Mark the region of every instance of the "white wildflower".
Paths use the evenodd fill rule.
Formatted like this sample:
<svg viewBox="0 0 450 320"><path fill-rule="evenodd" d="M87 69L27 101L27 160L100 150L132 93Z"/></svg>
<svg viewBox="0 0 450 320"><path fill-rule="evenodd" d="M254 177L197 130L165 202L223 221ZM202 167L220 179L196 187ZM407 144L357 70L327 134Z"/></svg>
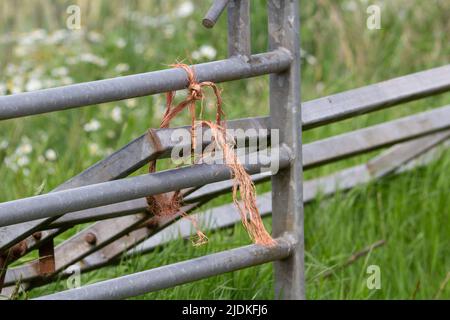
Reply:
<svg viewBox="0 0 450 320"><path fill-rule="evenodd" d="M104 59L91 53L84 53L80 55L80 61L93 64L101 67L105 67L107 65L107 61Z"/></svg>
<svg viewBox="0 0 450 320"><path fill-rule="evenodd" d="M315 65L317 62L317 58L315 56L308 54L306 58L307 63L311 65Z"/></svg>
<svg viewBox="0 0 450 320"><path fill-rule="evenodd" d="M74 65L80 62L80 59L77 57L70 57L66 59L67 64L70 65Z"/></svg>
<svg viewBox="0 0 450 320"><path fill-rule="evenodd" d="M31 92L29 91L34 91L39 90L43 88L43 83L38 79L33 78L29 80L26 85L26 91Z"/></svg>
<svg viewBox="0 0 450 320"><path fill-rule="evenodd" d="M358 5L356 1L355 0L351 0L343 3L343 8L344 10L353 12L357 10L358 9Z"/></svg>
<svg viewBox="0 0 450 320"><path fill-rule="evenodd" d="M21 167L23 167L29 164L30 162L30 160L28 156L22 155L24 156L20 156L17 160L17 165Z"/></svg>
<svg viewBox="0 0 450 320"><path fill-rule="evenodd" d="M28 142L23 142L16 150L16 154L19 156L27 155L31 153L33 150L33 149L32 145Z"/></svg>
<svg viewBox="0 0 450 320"><path fill-rule="evenodd" d="M74 80L70 77L66 76L66 77L61 78L60 83L63 85L69 85L74 83Z"/></svg>
<svg viewBox="0 0 450 320"><path fill-rule="evenodd" d="M92 41L90 42L98 43L102 42L104 38L103 35L97 32L96 32L93 31L88 33L88 40Z"/></svg>
<svg viewBox="0 0 450 320"><path fill-rule="evenodd" d="M191 55L194 60L200 60L202 56L201 55L200 51L196 51L198 50L194 51L191 54Z"/></svg>
<svg viewBox="0 0 450 320"><path fill-rule="evenodd" d="M202 56L208 59L213 59L215 58L217 54L217 50L213 47L209 45L204 45L200 47L200 52Z"/></svg>
<svg viewBox="0 0 450 320"><path fill-rule="evenodd" d="M61 30L57 30L51 34L49 36L46 41L47 44L55 45L56 44L62 43L65 39L69 37L69 35L68 30L64 29L59 29Z"/></svg>
<svg viewBox="0 0 450 320"><path fill-rule="evenodd" d="M50 161L55 161L57 158L57 154L54 149L49 149L47 150L46 150L45 154L45 158Z"/></svg>
<svg viewBox="0 0 450 320"><path fill-rule="evenodd" d="M135 43L134 50L137 54L143 54L145 50L145 46L141 43L137 43L136 45Z"/></svg>
<svg viewBox="0 0 450 320"><path fill-rule="evenodd" d="M115 44L118 48L122 49L126 47L127 43L128 42L124 39L122 38L120 38L116 40Z"/></svg>
<svg viewBox="0 0 450 320"><path fill-rule="evenodd" d="M43 29L36 29L29 33L25 34L20 38L19 43L21 45L26 46L30 46L40 41L45 40L47 36L47 32Z"/></svg>
<svg viewBox="0 0 450 320"><path fill-rule="evenodd" d="M4 83L0 83L0 95L5 95L7 91L7 88L5 84Z"/></svg>
<svg viewBox="0 0 450 320"><path fill-rule="evenodd" d="M176 12L176 16L183 18L190 16L194 11L194 6L192 2L190 1L185 1L179 6Z"/></svg>
<svg viewBox="0 0 450 320"><path fill-rule="evenodd" d="M90 143L88 147L89 151L90 154L93 155L98 155L100 150L99 146L97 145L99 144L94 143Z"/></svg>
<svg viewBox="0 0 450 320"><path fill-rule="evenodd" d="M64 77L68 75L69 71L66 67L59 67L57 68L56 68L51 71L51 75L54 77Z"/></svg>
<svg viewBox="0 0 450 320"><path fill-rule="evenodd" d="M94 132L100 129L101 128L101 124L98 120L94 119L84 125L84 130L87 132Z"/></svg>
<svg viewBox="0 0 450 320"><path fill-rule="evenodd" d="M122 120L122 111L120 107L116 106L112 111L111 113L111 117L115 122L120 123Z"/></svg>
<svg viewBox="0 0 450 320"><path fill-rule="evenodd" d="M8 148L9 144L10 143L6 140L2 140L0 143L0 150L4 150Z"/></svg>
<svg viewBox="0 0 450 320"><path fill-rule="evenodd" d="M22 76L18 75L17 75L13 77L11 82L9 84L11 93L14 94L23 92L24 84L24 79Z"/></svg>
<svg viewBox="0 0 450 320"><path fill-rule="evenodd" d="M26 168L22 170L22 174L25 176L29 176L30 174L30 169Z"/></svg>
<svg viewBox="0 0 450 320"><path fill-rule="evenodd" d="M15 172L19 171L18 170L17 162L10 157L6 157L5 156L4 161L5 166Z"/></svg>
<svg viewBox="0 0 450 320"><path fill-rule="evenodd" d="M175 33L175 29L174 25L170 24L168 24L164 26L163 32L165 37L169 39L173 38L173 37Z"/></svg>
<svg viewBox="0 0 450 320"><path fill-rule="evenodd" d="M124 63L122 63L118 64L115 68L115 71L118 73L122 73L126 72L130 70L130 66L128 64Z"/></svg>
<svg viewBox="0 0 450 320"><path fill-rule="evenodd" d="M59 85L59 82L53 79L43 79L43 87L46 88L50 88L55 87Z"/></svg>
<svg viewBox="0 0 450 320"><path fill-rule="evenodd" d="M315 87L316 87L316 90L318 94L323 93L323 92L325 88L325 84L322 82L318 82Z"/></svg>
<svg viewBox="0 0 450 320"><path fill-rule="evenodd" d="M26 56L31 53L30 47L22 46L23 45L19 45L14 48L14 55L20 58L22 58Z"/></svg>
<svg viewBox="0 0 450 320"><path fill-rule="evenodd" d="M126 100L126 102L125 103L128 108L132 109L136 107L137 105L137 99L133 99L135 98Z"/></svg>
<svg viewBox="0 0 450 320"><path fill-rule="evenodd" d="M115 134L114 130L108 130L106 134L106 135L109 139L113 139L115 138Z"/></svg>

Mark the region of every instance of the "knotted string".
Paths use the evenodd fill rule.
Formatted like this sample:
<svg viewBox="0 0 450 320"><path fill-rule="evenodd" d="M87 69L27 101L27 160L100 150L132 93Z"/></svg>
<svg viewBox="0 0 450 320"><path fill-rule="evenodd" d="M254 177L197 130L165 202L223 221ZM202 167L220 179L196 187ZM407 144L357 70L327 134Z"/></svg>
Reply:
<svg viewBox="0 0 450 320"><path fill-rule="evenodd" d="M184 101L173 107L173 102L175 95L174 91L166 93L166 110L159 128L168 128L172 119L184 109L188 107L191 118L191 148L195 151L196 143L196 127L205 125L210 128L215 146L222 151L225 163L231 170L233 178L233 201L239 212L244 226L253 242L264 245L271 245L275 242L265 228L256 204L256 190L253 182L236 155L234 138L226 134L225 121L221 122L225 115L222 108L221 90L212 82L197 82L194 70L185 64L175 64L171 67L182 68L186 72L188 80L188 94ZM191 221L196 230L197 237L193 245L199 245L207 242L207 238L199 228L196 220L181 210L182 200L182 195L180 191L146 197L149 209L156 217L175 215L179 212ZM211 88L216 96L216 116L215 123L203 120L197 122L196 107L197 101L200 101L200 119L203 113L205 95L204 90L205 86ZM153 173L156 169L156 161L152 161L149 165L149 172Z"/></svg>

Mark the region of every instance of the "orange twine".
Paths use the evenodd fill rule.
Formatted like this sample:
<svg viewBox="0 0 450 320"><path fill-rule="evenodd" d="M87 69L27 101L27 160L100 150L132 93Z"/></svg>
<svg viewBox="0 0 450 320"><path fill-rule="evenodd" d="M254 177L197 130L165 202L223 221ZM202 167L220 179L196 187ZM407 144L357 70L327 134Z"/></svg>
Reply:
<svg viewBox="0 0 450 320"><path fill-rule="evenodd" d="M195 76L194 70L185 64L176 64L171 67L184 69L186 71L189 83L188 88L188 94L185 100L179 103L176 107L172 107L175 92L168 92L166 96L166 110L161 123L160 128L168 128L172 119L186 107L189 109L191 117L191 129L192 149L195 149L196 143L196 125L205 125L210 128L215 146L222 150L225 163L231 170L234 182L233 185L233 201L239 212L244 227L254 243L265 245L273 245L274 241L265 228L256 204L256 191L254 183L240 162L234 149L235 145L234 138L227 135L225 125L222 121L222 117L225 117L222 107L221 91L214 83L209 81L198 83ZM151 196L147 197L148 206L150 211L157 217L174 215L180 212L182 216L187 218L192 222L197 234L197 238L194 242L194 245L200 245L207 242L207 238L199 228L196 220L181 210L182 199L182 195L180 191L176 191L169 193ZM201 107L200 114L203 114L203 104L205 96L203 91L204 87L211 87L216 97L216 119L215 123L203 120L196 124L196 105L197 101L201 101ZM149 172L152 173L156 171L156 161L152 161L149 166ZM241 200L239 202L239 193Z"/></svg>

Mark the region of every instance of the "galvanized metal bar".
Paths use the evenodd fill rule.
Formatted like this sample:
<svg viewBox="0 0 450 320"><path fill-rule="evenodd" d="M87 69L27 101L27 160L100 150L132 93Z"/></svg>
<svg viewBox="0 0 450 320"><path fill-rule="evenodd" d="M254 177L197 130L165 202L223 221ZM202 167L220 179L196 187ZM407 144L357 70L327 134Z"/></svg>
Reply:
<svg viewBox="0 0 450 320"><path fill-rule="evenodd" d="M228 5L228 51L229 57L237 56L242 58L246 61L250 58L251 52L251 40L250 17L250 0L231 0Z"/></svg>
<svg viewBox="0 0 450 320"><path fill-rule="evenodd" d="M171 91L183 89L189 86L185 71L178 68L164 70L98 81L77 84L61 87L0 97L0 120L9 119L86 106ZM251 56L248 61L234 57L225 60L193 65L198 81L212 81L217 83L253 77L284 70L290 66L292 58L286 50L278 50Z"/></svg>
<svg viewBox="0 0 450 320"><path fill-rule="evenodd" d="M96 242L95 251L91 250L80 251L76 248L83 247L83 237L75 236L71 239L64 242L56 248L55 256L58 263L55 270L58 272L76 262L82 272L93 270L113 262L129 249L137 245L134 249L128 251L127 256L147 253L155 248L181 236L185 238L189 237L193 231L191 223L185 219L177 220L175 216L164 220L156 220L145 227L129 232L112 243L104 236ZM338 191L344 191L394 172L404 164L421 155L437 145L450 138L450 131L447 131L400 144L392 147L367 163L339 171L327 176L305 181L304 185L303 202L307 203L313 201L318 193L325 196L331 195ZM233 208L233 204L227 204L202 213L192 215L202 227L211 231L231 226L240 221L240 217ZM27 282L40 276L37 266L37 262L33 261L24 265L9 269L6 275L5 285L11 285L19 281ZM205 200L204 195L213 190L217 193L220 188L228 189L230 181L226 181L209 185L193 193L192 201L196 199ZM271 192L258 196L257 204L262 216L270 215L272 209L271 202ZM256 182L265 180L264 175L259 175L252 179ZM83 234L93 233L94 229L90 228ZM196 206L183 208L187 212ZM44 282L40 281L39 284L44 283L53 278L47 278ZM111 224L106 230L113 229ZM411 170L414 166L407 169Z"/></svg>
<svg viewBox="0 0 450 320"><path fill-rule="evenodd" d="M450 138L450 132L449 130L420 138L397 145L394 146L379 156L369 161L367 164L368 169L373 177L379 177L384 176L394 171L402 165L412 160L434 148L438 145Z"/></svg>
<svg viewBox="0 0 450 320"><path fill-rule="evenodd" d="M344 134L331 137L320 141L305 145L304 149L304 159L305 167L312 167L338 160L352 155L370 151L386 146L420 137L450 128L450 106L446 106L407 117ZM344 137L348 139L341 139Z"/></svg>
<svg viewBox="0 0 450 320"><path fill-rule="evenodd" d="M199 186L209 183L230 179L230 170L226 165L216 164L201 164L173 170L162 171L150 174L71 189L3 203L0 204L0 225L4 226L42 218L62 215L66 213L115 203L186 188ZM289 153L282 145L279 150L279 168L289 165L290 157ZM249 173L254 174L267 164L247 164L243 165Z"/></svg>
<svg viewBox="0 0 450 320"><path fill-rule="evenodd" d="M293 160L287 168L279 171L277 175L272 177L272 201L273 205L272 230L274 237L280 237L287 233L295 237L295 246L289 258L274 262L275 292L275 298L288 300L297 299L305 299L304 254L303 197L302 130L302 119L300 89L300 35L299 8L297 0L268 0L269 48L276 49L283 47L288 49L294 57L289 69L284 72L270 75L270 104L271 128L279 130L280 142L286 144L291 150Z"/></svg>
<svg viewBox="0 0 450 320"><path fill-rule="evenodd" d="M54 294L38 298L40 300L99 300L106 299L110 300L123 299L136 296L190 282L241 269L262 264L270 261L287 258L292 254L292 250L295 245L295 241L291 236L287 235L285 237L276 239L276 244L272 246L251 245L214 254L134 274Z"/></svg>
<svg viewBox="0 0 450 320"><path fill-rule="evenodd" d="M76 212L69 213L59 218L48 226L48 228L64 228L73 226L79 224L113 218L140 213L145 211L148 206L147 202L145 198L137 199L100 207L88 209ZM233 180L227 180L206 185L183 198L183 202L187 204L191 204L199 202L203 202L230 191L233 185ZM252 175L252 179L255 184L270 180L270 175L263 174Z"/></svg>
<svg viewBox="0 0 450 320"><path fill-rule="evenodd" d="M213 28L214 26L225 9L230 1L231 0L214 0L212 5L204 17L202 21L203 26L207 28Z"/></svg>
<svg viewBox="0 0 450 320"><path fill-rule="evenodd" d="M381 82L354 90L352 90L307 102L302 104L304 129L318 127L329 123L393 106L403 103L438 94L450 90L450 64L440 67ZM314 108L309 106L314 104Z"/></svg>

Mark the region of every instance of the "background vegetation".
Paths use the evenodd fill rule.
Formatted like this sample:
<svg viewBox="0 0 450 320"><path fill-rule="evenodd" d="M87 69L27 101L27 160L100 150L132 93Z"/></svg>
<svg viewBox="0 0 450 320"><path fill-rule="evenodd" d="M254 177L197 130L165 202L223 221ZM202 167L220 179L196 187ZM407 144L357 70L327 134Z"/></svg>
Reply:
<svg viewBox="0 0 450 320"><path fill-rule="evenodd" d="M445 286L446 275L450 272L450 156L448 152L427 167L325 199L319 199L306 207L306 235L307 295L309 299L370 299L450 298L450 285ZM203 29L200 22L211 1L140 0L50 1L2 0L0 6L0 94L8 94L165 68L175 61L198 62L226 58L226 18L212 30ZM392 1L320 0L301 2L302 36L302 97L304 101L449 63L450 2L445 0L396 0ZM148 97L2 122L0 134L0 201L7 201L50 190L144 132L148 127L157 127L164 110L164 95ZM272 298L272 268L269 264L146 295L140 298L163 299L263 299ZM82 275L82 283L86 284L250 243L240 226L209 235L210 243L199 248L180 240L144 256L122 261L120 265ZM268 78L260 78L221 84L228 119L268 114ZM444 94L305 132L306 142L450 103L450 94ZM252 4L252 52L263 52L267 49L265 0L254 0ZM386 240L385 245L344 269L334 269L353 253L381 239ZM370 154L308 171L306 178L316 177L367 160ZM74 32L66 28L66 7L76 3L82 7L82 29ZM366 27L366 9L369 4L379 4L382 9L382 29L370 31ZM366 286L366 265L379 264L382 274L382 289L369 291ZM65 289L65 280L29 292L30 297ZM58 243L73 234L80 226L58 237ZM175 120L174 125L188 124L188 115ZM226 196L214 201L214 206L224 203L230 198ZM335 270L329 278L322 277L329 270ZM270 185L263 185L258 191L270 190ZM20 262L33 259L33 253Z"/></svg>

